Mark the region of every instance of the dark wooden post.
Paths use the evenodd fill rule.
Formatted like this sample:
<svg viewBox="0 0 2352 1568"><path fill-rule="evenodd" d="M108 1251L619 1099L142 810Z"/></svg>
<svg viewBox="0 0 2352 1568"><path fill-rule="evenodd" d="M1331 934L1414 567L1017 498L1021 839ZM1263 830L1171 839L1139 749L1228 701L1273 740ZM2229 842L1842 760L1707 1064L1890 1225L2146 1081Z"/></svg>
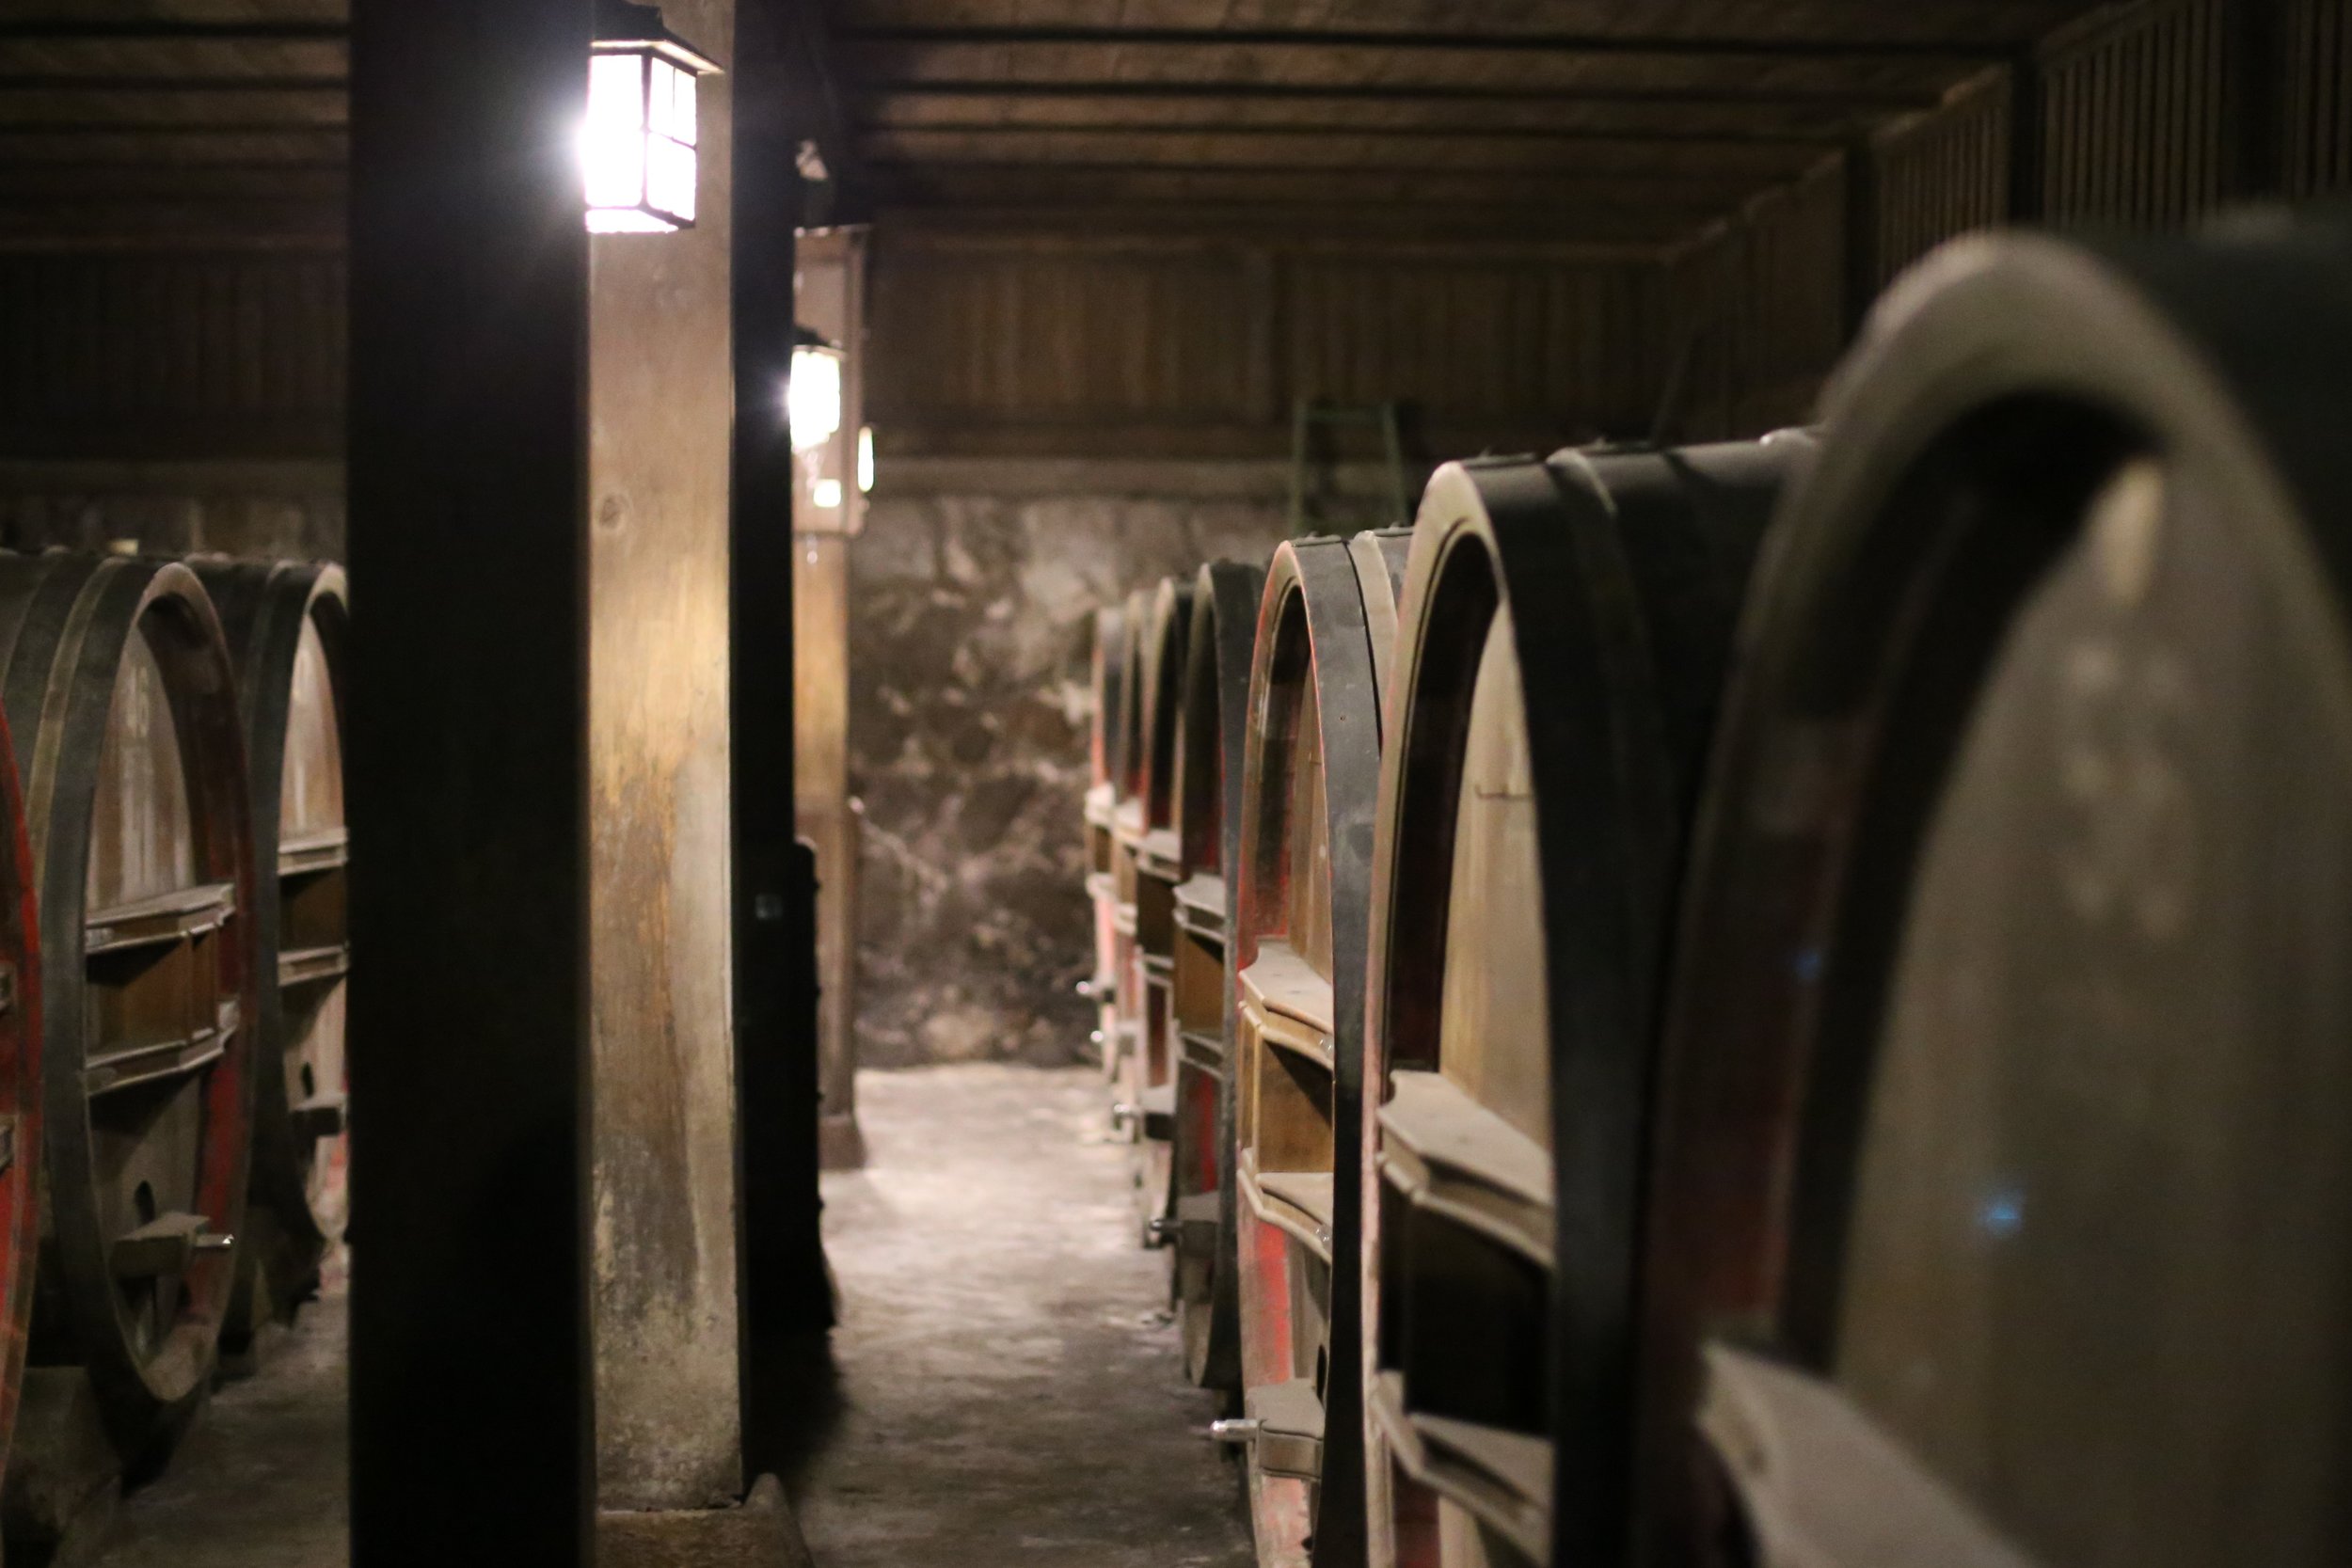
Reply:
<svg viewBox="0 0 2352 1568"><path fill-rule="evenodd" d="M797 162L808 95L787 8L807 0L741 0L737 8L733 309L737 397L731 521L731 655L734 987L739 1160L743 1424L747 1473L771 1468L789 1422L793 1339L831 1325L831 1307L819 1233L814 864L795 831L792 575L794 461L784 406L794 329L794 241L803 195Z"/></svg>
<svg viewBox="0 0 2352 1568"><path fill-rule="evenodd" d="M349 810L356 845L351 927L367 970L351 987L351 1074L362 1113L353 1125L352 1519L354 1561L365 1568L465 1561L570 1567L587 1560L592 1491L586 1232L584 383L587 249L574 135L584 99L591 0L354 0L349 534L355 609Z"/></svg>

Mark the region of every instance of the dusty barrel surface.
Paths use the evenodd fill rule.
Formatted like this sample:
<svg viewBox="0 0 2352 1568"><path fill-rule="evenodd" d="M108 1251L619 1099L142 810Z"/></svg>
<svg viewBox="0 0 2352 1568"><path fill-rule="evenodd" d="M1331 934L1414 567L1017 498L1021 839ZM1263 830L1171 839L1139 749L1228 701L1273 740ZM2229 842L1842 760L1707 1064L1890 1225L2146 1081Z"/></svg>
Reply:
<svg viewBox="0 0 2352 1568"><path fill-rule="evenodd" d="M1445 466L1432 479L1422 504L1402 603L1385 739L1373 880L1364 1075L1361 1246L1368 1560L1378 1567L1602 1561L1620 1528L1632 1427L1630 1357L1641 1177L1672 896L1741 594L1783 475L1810 441L1788 435L1764 441L1661 451L1599 449Z"/></svg>
<svg viewBox="0 0 2352 1568"><path fill-rule="evenodd" d="M1235 977L1229 934L1232 922L1251 657L1265 572L1254 564L1217 561L1203 567L1194 582L1192 614L1183 663L1173 784L1181 879L1174 891L1174 947L1170 997L1175 1071L1171 1137L1171 1299L1178 1313L1188 1373L1196 1383L1233 1394L1240 1386L1232 1146Z"/></svg>
<svg viewBox="0 0 2352 1568"><path fill-rule="evenodd" d="M343 803L343 658L350 612L343 573L330 564L192 562L216 609L237 673L252 798L255 903L250 911L260 963L250 1203L241 1261L256 1290L255 1307L285 1320L317 1286L321 1259L344 1229L347 1167L344 995L351 957L344 911L349 844Z"/></svg>
<svg viewBox="0 0 2352 1568"><path fill-rule="evenodd" d="M1171 1128L1175 1095L1173 985L1176 941L1175 892L1184 876L1176 816L1175 767L1183 668L1195 595L1191 579L1167 578L1152 591L1136 664L1140 686L1138 762L1136 780L1142 811L1134 850L1136 915L1135 987L1142 1018L1120 1092L1140 1136L1134 1170L1138 1217L1146 1243L1159 1245L1171 1238Z"/></svg>
<svg viewBox="0 0 2352 1568"><path fill-rule="evenodd" d="M1336 1567L1362 1560L1360 1367L1355 1254L1365 947L1381 724L1378 673L1387 667L1408 533L1399 529L1356 538L1295 540L1276 551L1259 605L1244 756L1234 928L1236 1101L1233 1183L1236 1192L1238 1298L1248 1482L1259 1557L1267 1565L1309 1561Z"/></svg>
<svg viewBox="0 0 2352 1568"><path fill-rule="evenodd" d="M180 564L117 557L0 556L0 704L8 712L38 877L42 1002L42 1132L47 1208L30 1353L35 1363L86 1366L112 1438L134 1460L169 1438L206 1386L231 1287L248 1174L251 1023L258 1014L250 813L233 672L213 608L195 575Z"/></svg>
<svg viewBox="0 0 2352 1568"><path fill-rule="evenodd" d="M1094 968L1080 989L1096 1004L1097 1034L1106 1072L1112 1069L1118 1031L1116 979L1118 958L1114 816L1117 792L1113 766L1120 746L1120 726L1124 715L1124 686L1128 627L1122 609L1103 608L1094 614L1090 663L1089 786L1084 801L1088 887L1094 927Z"/></svg>
<svg viewBox="0 0 2352 1568"><path fill-rule="evenodd" d="M1883 302L1828 400L1829 439L1782 511L1746 628L1694 876L1672 1029L1652 1250L1643 1519L1652 1547L1711 1561L1742 1531L1772 1560L1800 1537L1842 1552L1869 1538L1883 1561L2322 1565L2352 1557L2340 1479L2352 1465L2352 990L2343 979L2352 942L2352 252L2340 233L2272 223L2189 242L2104 249L2030 236L1960 243L1922 265Z"/></svg>

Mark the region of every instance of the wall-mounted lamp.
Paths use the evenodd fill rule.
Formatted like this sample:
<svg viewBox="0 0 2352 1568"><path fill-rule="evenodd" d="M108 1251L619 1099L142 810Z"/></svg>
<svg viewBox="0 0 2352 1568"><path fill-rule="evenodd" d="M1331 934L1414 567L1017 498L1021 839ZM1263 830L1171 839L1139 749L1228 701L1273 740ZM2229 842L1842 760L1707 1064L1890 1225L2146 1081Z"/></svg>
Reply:
<svg viewBox="0 0 2352 1568"><path fill-rule="evenodd" d="M875 466L874 430L872 426L866 425L860 429L856 457L856 480L859 492L863 495L870 494L874 486Z"/></svg>
<svg viewBox="0 0 2352 1568"><path fill-rule="evenodd" d="M806 452L826 445L840 429L842 420L844 351L807 327L797 327L786 403L795 451Z"/></svg>
<svg viewBox="0 0 2352 1568"><path fill-rule="evenodd" d="M698 165L697 79L719 72L718 64L664 25L658 7L627 0L599 0L590 67L587 115L581 144L587 204L586 228L596 233L657 233L691 228L694 221Z"/></svg>

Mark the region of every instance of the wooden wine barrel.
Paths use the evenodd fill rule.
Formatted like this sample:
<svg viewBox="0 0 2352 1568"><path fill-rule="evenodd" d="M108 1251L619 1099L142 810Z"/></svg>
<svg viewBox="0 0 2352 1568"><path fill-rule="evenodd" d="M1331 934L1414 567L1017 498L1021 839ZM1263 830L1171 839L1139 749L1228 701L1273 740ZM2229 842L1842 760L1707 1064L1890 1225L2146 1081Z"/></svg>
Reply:
<svg viewBox="0 0 2352 1568"><path fill-rule="evenodd" d="M1141 1137L1141 1114L1133 1100L1133 1080L1144 1025L1141 974L1136 941L1137 857L1144 832L1143 769L1143 658L1151 610L1150 593L1139 589L1129 594L1121 613L1126 629L1112 775L1113 788L1111 851L1113 967L1116 1028L1106 1038L1106 1069L1114 1088L1111 1117L1113 1127L1132 1142Z"/></svg>
<svg viewBox="0 0 2352 1568"><path fill-rule="evenodd" d="M1356 540L1307 539L1282 545L1269 567L1257 622L1244 760L1235 924L1237 1094L1234 1170L1244 1418L1221 1430L1248 1441L1248 1485L1260 1562L1271 1568L1307 1561L1332 1568L1361 1560L1360 1363L1355 1257L1364 956L1380 736L1379 670L1386 669L1408 532L1395 529Z"/></svg>
<svg viewBox="0 0 2352 1568"><path fill-rule="evenodd" d="M36 866L8 730L0 722L0 1465L6 1463L23 1386L40 1239L38 1173L43 1153L41 1084L42 1024Z"/></svg>
<svg viewBox="0 0 2352 1568"><path fill-rule="evenodd" d="M1171 1129L1174 1094L1173 968L1176 941L1175 889L1182 879L1181 847L1175 821L1175 757L1181 678L1194 595L1192 580L1165 578L1153 590L1138 649L1139 705L1136 784L1141 809L1140 835L1135 840L1136 938L1135 969L1141 1024L1120 1092L1140 1138L1133 1169L1138 1227L1147 1245L1170 1240Z"/></svg>
<svg viewBox="0 0 2352 1568"><path fill-rule="evenodd" d="M1089 785L1084 802L1087 846L1087 883L1094 925L1094 969L1079 989L1096 1005L1096 1037L1106 1074L1112 1069L1118 1028L1116 1006L1117 932L1113 821L1116 800L1114 763L1120 747L1119 726L1124 713L1127 625L1122 609L1106 607L1095 612L1090 664Z"/></svg>
<svg viewBox="0 0 2352 1568"><path fill-rule="evenodd" d="M1789 436L1667 451L1594 449L1441 467L1424 493L1403 597L1372 875L1361 1165L1367 1560L1376 1568L1617 1561L1592 1521L1620 1522L1631 1433L1630 1332L1643 1150L1673 891L1741 593L1783 474L1811 441Z"/></svg>
<svg viewBox="0 0 2352 1568"><path fill-rule="evenodd" d="M1677 977L1645 1343L1654 1349L1641 1488L1645 1534L1692 1561L1721 1561L1738 1531L1768 1564L1807 1539L1805 1560L1954 1563L2337 1564L2352 1559L2341 1479L2352 1466L2352 241L2276 220L2189 241L2106 249L2035 235L1963 242L1925 262L1883 303L1828 400L1830 439L1784 508L1742 641Z"/></svg>
<svg viewBox="0 0 2352 1568"><path fill-rule="evenodd" d="M196 1404L208 1380L235 1272L234 1243L245 1211L250 1133L249 1022L259 1015L252 889L252 832L233 670L211 603L194 574L179 563L109 556L0 556L0 704L9 715L38 877L41 989L45 1221L29 1355L35 1364L85 1366L110 1435L128 1462L151 1457Z"/></svg>
<svg viewBox="0 0 2352 1568"><path fill-rule="evenodd" d="M1184 662L1174 766L1176 819L1183 879L1174 890L1175 944L1170 995L1176 1067L1168 1216L1173 1223L1171 1300L1179 1319L1188 1373L1196 1383L1235 1395L1240 1387L1232 1105L1235 980L1228 934L1232 919L1251 657L1265 572L1258 565L1220 561L1205 565L1195 581L1191 622Z"/></svg>
<svg viewBox="0 0 2352 1568"><path fill-rule="evenodd" d="M260 963L251 1183L241 1264L257 1310L286 1322L317 1288L322 1259L342 1233L347 1209L346 1074L344 1061L344 993L350 960L344 894L349 854L342 776L343 661L349 613L344 574L330 564L192 562L217 611L238 676L238 703L246 739L258 898L250 912Z"/></svg>

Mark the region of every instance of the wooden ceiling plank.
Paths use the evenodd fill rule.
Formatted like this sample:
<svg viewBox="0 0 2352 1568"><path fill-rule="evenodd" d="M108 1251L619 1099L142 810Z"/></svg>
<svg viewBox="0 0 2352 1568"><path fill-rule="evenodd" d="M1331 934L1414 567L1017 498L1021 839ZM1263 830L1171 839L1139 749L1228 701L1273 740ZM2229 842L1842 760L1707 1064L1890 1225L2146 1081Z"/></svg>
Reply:
<svg viewBox="0 0 2352 1568"><path fill-rule="evenodd" d="M847 29L1101 25L1108 13L1121 25L1217 27L1239 31L1306 30L1518 36L1647 38L1754 37L1794 40L1865 38L1906 45L1950 42L2021 47L2086 8L2092 0L1486 0L1474 5L1456 0L836 0L835 10Z"/></svg>
<svg viewBox="0 0 2352 1568"><path fill-rule="evenodd" d="M348 157L348 137L338 130L290 133L274 128L256 131L248 127L130 131L92 127L68 131L16 132L0 127L0 166L40 165L149 165L181 166L209 164L336 164Z"/></svg>
<svg viewBox="0 0 2352 1568"><path fill-rule="evenodd" d="M27 88L0 93L0 127L66 130L80 128L216 130L341 126L348 123L348 95L338 87L295 90L249 89L243 92L165 90L135 91L96 90L85 87L64 90Z"/></svg>
<svg viewBox="0 0 2352 1568"><path fill-rule="evenodd" d="M863 142L870 162L1088 165L1109 166L1185 164L1207 166L1645 173L1664 179L1693 171L1775 180L1793 178L1819 158L1819 146L1729 139L1686 142L1517 135L1369 135L1359 132L1278 132L1171 128L1140 130L1123 128L887 130L868 132Z"/></svg>
<svg viewBox="0 0 2352 1568"><path fill-rule="evenodd" d="M0 34L0 79L100 79L159 82L266 79L313 81L338 81L348 74L348 46L331 40L121 39L118 40L10 38Z"/></svg>
<svg viewBox="0 0 2352 1568"><path fill-rule="evenodd" d="M1573 55L1880 62L1923 58L1951 69L2010 59L2027 40L1989 39L1984 35L1920 40L1873 38L1851 29L1801 38L1722 32L1678 34L1593 31L1570 34L1485 32L1448 28L1423 32L1289 28L1262 29L1121 26L916 26L847 29L838 36L844 43L916 45L1144 50L1188 50L1209 45L1229 49L1469 55Z"/></svg>
<svg viewBox="0 0 2352 1568"><path fill-rule="evenodd" d="M162 24L167 25L229 27L290 24L348 25L349 0L0 0L0 28L46 24L104 28Z"/></svg>
<svg viewBox="0 0 2352 1568"><path fill-rule="evenodd" d="M840 46L850 75L875 90L923 83L995 83L1057 89L1105 86L1267 90L1456 92L1475 97L1497 93L1675 92L1836 99L1865 95L1930 100L1974 69L1962 62L1895 58L1869 63L1798 57L1761 59L1699 55L1599 55L1548 51L1511 54L1441 49L1406 51L1340 47L1311 49L1214 42L1134 50L1095 44L889 41L849 40Z"/></svg>

